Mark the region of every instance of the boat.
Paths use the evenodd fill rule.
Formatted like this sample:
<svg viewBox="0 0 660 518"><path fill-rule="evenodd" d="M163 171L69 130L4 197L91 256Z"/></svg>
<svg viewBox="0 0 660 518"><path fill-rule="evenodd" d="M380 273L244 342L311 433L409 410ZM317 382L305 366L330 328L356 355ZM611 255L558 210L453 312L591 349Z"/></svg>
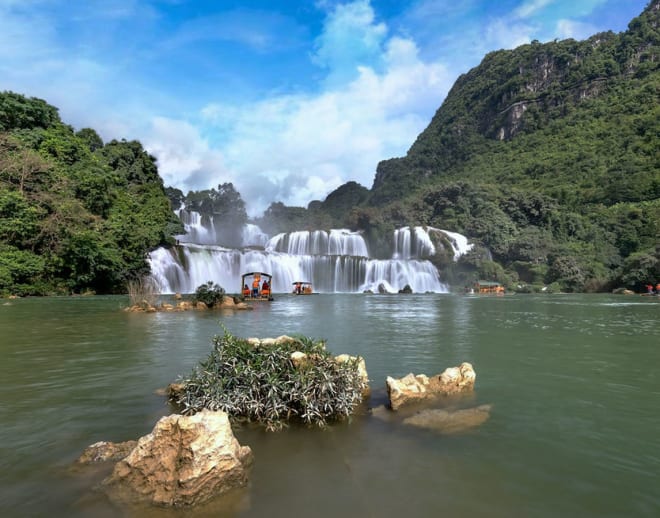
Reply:
<svg viewBox="0 0 660 518"><path fill-rule="evenodd" d="M273 301L272 292L272 275L264 272L248 272L241 275L241 292L245 301Z"/></svg>
<svg viewBox="0 0 660 518"><path fill-rule="evenodd" d="M313 294L312 282L301 281L297 281L292 283L294 287L293 294L300 295L309 295Z"/></svg>
<svg viewBox="0 0 660 518"><path fill-rule="evenodd" d="M505 289L503 285L498 282L480 280L474 283L473 287L466 290L467 293L472 294L496 294L500 295L505 293Z"/></svg>

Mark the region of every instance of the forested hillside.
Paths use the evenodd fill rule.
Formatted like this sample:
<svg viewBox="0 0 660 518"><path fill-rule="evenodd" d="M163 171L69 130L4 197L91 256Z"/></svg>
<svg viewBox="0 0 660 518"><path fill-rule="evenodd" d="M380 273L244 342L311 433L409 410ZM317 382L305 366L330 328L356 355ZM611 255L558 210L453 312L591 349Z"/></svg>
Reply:
<svg viewBox="0 0 660 518"><path fill-rule="evenodd" d="M61 121L56 108L39 99L26 97L12 92L1 92L0 97L0 295L64 294L91 291L102 293L126 292L126 282L148 273L145 253L156 246L170 242L172 233L181 229L174 217L153 157L147 154L139 142L113 141L105 144L93 129L86 128L76 132Z"/></svg>
<svg viewBox="0 0 660 518"><path fill-rule="evenodd" d="M366 196L359 185L345 184L321 203L308 207L310 215L320 212L337 218L336 223L364 229L385 248L390 229L404 225L430 225L463 233L482 246L446 273L454 283L463 283L482 276L514 284L555 284L560 290L607 290L621 285L639 290L644 283L660 280L660 1L654 0L623 34L601 33L583 41L569 40L527 44L510 51L498 51L486 55L481 64L459 78L429 124L404 157L380 162L373 186Z"/></svg>

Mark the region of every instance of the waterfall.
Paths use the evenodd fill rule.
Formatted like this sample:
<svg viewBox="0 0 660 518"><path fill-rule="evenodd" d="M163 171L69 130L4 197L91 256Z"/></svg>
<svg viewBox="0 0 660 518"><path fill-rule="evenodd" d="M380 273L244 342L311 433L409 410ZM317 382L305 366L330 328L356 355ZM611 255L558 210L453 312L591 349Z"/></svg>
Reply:
<svg viewBox="0 0 660 518"><path fill-rule="evenodd" d="M369 256L366 243L361 233L342 229L333 229L328 232L320 230L312 231L300 231L278 234L268 241L266 245L266 250L296 255L341 255L365 257Z"/></svg>
<svg viewBox="0 0 660 518"><path fill-rule="evenodd" d="M176 213L183 224L186 233L184 234L175 236L178 241L182 243L192 243L212 245L217 243L217 238L214 225L212 219L207 218L208 223L205 225L201 214L195 211L189 211L183 205Z"/></svg>
<svg viewBox="0 0 660 518"><path fill-rule="evenodd" d="M260 229L257 225L251 224L246 224L243 229L242 236L242 246L245 247L257 246L258 247L265 247L269 240L269 236Z"/></svg>
<svg viewBox="0 0 660 518"><path fill-rule="evenodd" d="M343 229L300 231L279 234L269 238L257 225L246 225L242 231L243 248L226 248L217 244L217 235L212 219L206 220L194 212L181 209L179 214L188 233L180 237L177 247L155 249L148 258L153 278L162 293L192 293L201 285L209 281L219 284L229 293L240 293L241 274L254 271L268 272L272 275L272 293L291 293L293 282L300 281L312 282L315 293L358 293L368 290L376 292L384 288L387 292L396 292L409 285L415 293L432 292L443 293L448 291L447 285L443 284L434 265L424 258L434 255L436 250L432 236L438 232L452 245L455 259L471 247L463 235L428 227L405 227L394 231L394 252L391 259L377 259L370 257L367 244L361 233Z"/></svg>
<svg viewBox="0 0 660 518"><path fill-rule="evenodd" d="M436 254L436 247L433 241L432 236L437 238L441 241L447 241L452 248L454 260L455 260L472 249L473 245L468 243L468 239L463 235L453 232L432 227L415 226L411 231L411 227L403 227L394 231L394 248L393 259L417 259L431 256Z"/></svg>
<svg viewBox="0 0 660 518"><path fill-rule="evenodd" d="M454 251L454 260L456 260L468 252L472 249L474 245L468 243L467 237L458 233L452 232L445 230L435 229L431 229L433 230L444 233L449 239Z"/></svg>

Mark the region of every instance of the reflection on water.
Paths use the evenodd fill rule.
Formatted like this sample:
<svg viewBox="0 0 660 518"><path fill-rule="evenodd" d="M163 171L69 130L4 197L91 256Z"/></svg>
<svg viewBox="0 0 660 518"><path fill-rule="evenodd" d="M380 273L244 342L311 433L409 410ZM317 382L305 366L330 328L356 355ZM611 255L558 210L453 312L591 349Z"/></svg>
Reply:
<svg viewBox="0 0 660 518"><path fill-rule="evenodd" d="M654 368L660 361L659 301L640 301L612 296L539 296L465 297L449 295L347 295L279 296L275 302L244 311L127 314L119 309L128 302L122 297L23 299L0 306L0 379L2 384L0 506L6 516L255 516L291 514L321 516L430 516L445 513L455 516L655 516L660 506L656 477L660 459L660 390ZM70 466L86 446L99 440L124 441L149 433L157 419L171 410L156 391L187 372L210 351L212 335L223 333L223 327L238 336L302 335L326 339L330 351L364 356L374 392L363 412L350 421L322 431L293 427L279 434L246 427L235 430L240 442L252 446L256 456L249 487L188 513L178 510L117 508L91 488L105 476L108 467L78 472ZM369 407L385 403L385 377L416 373L435 374L464 360L472 363L477 373L476 392L465 405L493 404L490 420L471 432L448 437L370 416Z"/></svg>

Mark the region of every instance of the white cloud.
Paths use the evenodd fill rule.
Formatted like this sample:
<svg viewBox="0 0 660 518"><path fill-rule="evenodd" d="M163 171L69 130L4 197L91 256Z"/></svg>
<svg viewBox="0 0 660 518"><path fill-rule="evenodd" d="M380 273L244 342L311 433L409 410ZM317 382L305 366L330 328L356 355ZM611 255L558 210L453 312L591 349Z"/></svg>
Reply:
<svg viewBox="0 0 660 518"><path fill-rule="evenodd" d="M515 16L521 18L527 18L531 16L541 10L545 7L553 2L553 0L530 0L525 2L513 11Z"/></svg>
<svg viewBox="0 0 660 518"><path fill-rule="evenodd" d="M316 52L311 56L315 63L325 68L329 72L326 81L330 84L339 84L355 77L359 65L375 65L381 57L382 44L387 34L387 27L382 23L375 23L375 14L368 0L358 0L351 3L337 5L328 15L323 31L316 41Z"/></svg>
<svg viewBox="0 0 660 518"><path fill-rule="evenodd" d="M220 183L232 181L231 174L224 168L224 160L221 152L210 148L207 141L202 137L197 128L188 122L160 117L156 117L151 122L151 128L148 135L143 141L144 147L152 154L157 157L159 172L164 181L165 185L178 187L185 193L189 190L197 190L215 187Z"/></svg>
<svg viewBox="0 0 660 518"><path fill-rule="evenodd" d="M513 21L500 18L490 23L486 29L484 42L485 48L491 49L512 49L526 43L528 43L533 39L533 35L537 32L536 28L526 23Z"/></svg>
<svg viewBox="0 0 660 518"><path fill-rule="evenodd" d="M375 22L368 3L360 1L343 7L341 13L335 12L321 39L329 46L339 33L346 35L347 27L357 27L360 34L371 34L373 41L368 44L370 59L378 49L377 63L360 60L354 55L355 74L351 81L326 85L327 89L316 94L274 95L247 106L212 103L202 108L197 122L176 121L160 118L154 119L150 136L145 141L150 152L158 157L159 168L166 184L186 190L201 190L231 181L241 194L251 215L259 215L273 200L294 206L305 206L313 199L323 200L331 191L351 179L371 188L377 163L384 159L404 155L417 136L428 124L432 115L442 102L454 79L442 64L422 61L412 40L399 37L383 38L387 28ZM325 62L340 69L350 60L335 59L340 53Z"/></svg>
<svg viewBox="0 0 660 518"><path fill-rule="evenodd" d="M579 22L573 20L561 19L556 23L556 33L557 37L563 39L572 38L578 40L585 39L598 32L596 28L591 24Z"/></svg>

